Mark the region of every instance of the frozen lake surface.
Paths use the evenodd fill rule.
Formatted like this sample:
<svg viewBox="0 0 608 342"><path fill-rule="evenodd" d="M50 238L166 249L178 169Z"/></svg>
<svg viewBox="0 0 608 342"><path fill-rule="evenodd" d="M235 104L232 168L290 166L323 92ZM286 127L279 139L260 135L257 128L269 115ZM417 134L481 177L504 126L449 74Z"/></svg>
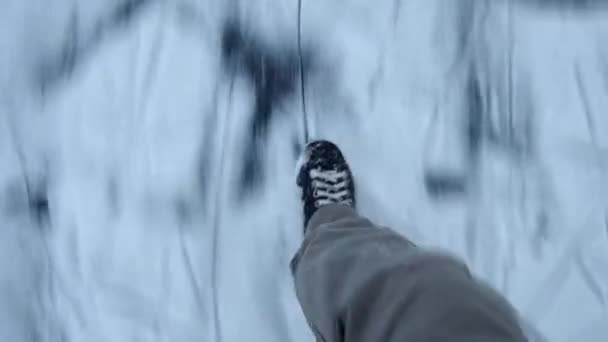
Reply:
<svg viewBox="0 0 608 342"><path fill-rule="evenodd" d="M533 341L608 341L608 100L608 8L599 1L353 0L231 0L76 0L40 1L4 0L0 26L0 341L313 341L294 294L288 263L300 240L301 217L294 179L294 163L306 137L332 139L340 145L353 166L361 211L376 223L388 225L423 246L445 249L467 261L474 273L507 296L521 314Z"/></svg>

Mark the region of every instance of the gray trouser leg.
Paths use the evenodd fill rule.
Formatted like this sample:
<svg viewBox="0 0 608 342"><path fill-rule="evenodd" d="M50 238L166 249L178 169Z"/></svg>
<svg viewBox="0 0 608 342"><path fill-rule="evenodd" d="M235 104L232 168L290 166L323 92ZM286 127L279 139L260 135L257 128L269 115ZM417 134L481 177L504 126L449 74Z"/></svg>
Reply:
<svg viewBox="0 0 608 342"><path fill-rule="evenodd" d="M464 264L451 257L426 251L389 229L376 226L347 206L329 205L318 210L310 220L304 241L292 263L297 295L309 324L319 340L331 342L452 341L526 341L512 307L497 293L473 278Z"/></svg>

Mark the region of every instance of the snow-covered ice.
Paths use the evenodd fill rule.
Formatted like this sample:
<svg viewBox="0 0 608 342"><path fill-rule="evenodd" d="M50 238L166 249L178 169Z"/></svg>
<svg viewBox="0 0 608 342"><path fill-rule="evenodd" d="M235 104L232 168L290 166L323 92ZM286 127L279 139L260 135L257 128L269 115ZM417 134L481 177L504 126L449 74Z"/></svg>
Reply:
<svg viewBox="0 0 608 342"><path fill-rule="evenodd" d="M0 341L313 341L296 299L287 264L299 244L301 220L293 175L295 162L305 136L335 139L353 164L361 211L379 224L389 225L422 245L450 251L468 262L474 273L507 296L520 313L531 338L536 341L608 341L608 134L608 11L600 2L433 0L340 1L90 0L37 1L6 0L0 19Z"/></svg>

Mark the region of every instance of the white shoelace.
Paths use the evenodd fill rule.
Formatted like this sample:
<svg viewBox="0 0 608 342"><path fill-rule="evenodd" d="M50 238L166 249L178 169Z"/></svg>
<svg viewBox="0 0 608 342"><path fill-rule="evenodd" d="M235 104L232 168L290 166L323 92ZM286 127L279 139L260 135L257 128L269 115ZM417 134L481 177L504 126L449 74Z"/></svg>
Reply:
<svg viewBox="0 0 608 342"><path fill-rule="evenodd" d="M314 191L313 195L316 199L315 206L319 207L326 204L339 203L352 204L352 200L349 196L347 185L348 175L346 171L337 171L333 170L323 171L319 171L315 169L311 169L310 175Z"/></svg>

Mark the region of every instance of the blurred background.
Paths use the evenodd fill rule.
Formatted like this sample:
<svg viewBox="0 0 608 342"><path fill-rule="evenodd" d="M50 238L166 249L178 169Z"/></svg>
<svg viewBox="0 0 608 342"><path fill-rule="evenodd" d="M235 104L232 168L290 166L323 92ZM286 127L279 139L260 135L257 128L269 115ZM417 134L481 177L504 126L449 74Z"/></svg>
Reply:
<svg viewBox="0 0 608 342"><path fill-rule="evenodd" d="M300 240L302 219L294 179L295 160L307 139L326 138L337 142L351 162L358 188L360 210L374 221L392 227L421 245L446 250L467 261L474 273L507 296L519 312L532 341L608 341L608 57L608 2L565 0L378 0L244 0L4 0L0 14L0 341L313 341L294 294L288 263Z"/></svg>

